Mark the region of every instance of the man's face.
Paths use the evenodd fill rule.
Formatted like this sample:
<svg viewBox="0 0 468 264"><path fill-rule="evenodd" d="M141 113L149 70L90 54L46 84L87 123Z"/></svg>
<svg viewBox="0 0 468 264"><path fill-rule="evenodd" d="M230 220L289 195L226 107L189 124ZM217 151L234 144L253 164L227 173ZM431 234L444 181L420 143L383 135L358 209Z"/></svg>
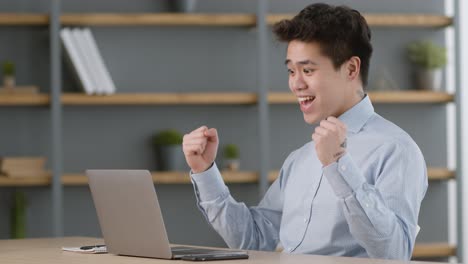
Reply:
<svg viewBox="0 0 468 264"><path fill-rule="evenodd" d="M288 69L289 81L289 86L291 90L297 98L306 123L311 124L317 123L330 116L338 117L345 111L347 91L348 79L346 73L345 63L336 71L331 60L331 59L321 54L319 43L308 43L294 40L288 43L287 56L285 63Z"/></svg>

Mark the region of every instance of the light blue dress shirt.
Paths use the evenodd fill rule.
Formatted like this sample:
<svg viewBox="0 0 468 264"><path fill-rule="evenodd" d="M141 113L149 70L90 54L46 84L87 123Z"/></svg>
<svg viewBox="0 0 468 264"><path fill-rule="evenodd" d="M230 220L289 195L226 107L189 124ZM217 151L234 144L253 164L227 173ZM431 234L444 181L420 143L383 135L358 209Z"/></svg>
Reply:
<svg viewBox="0 0 468 264"><path fill-rule="evenodd" d="M313 141L294 151L286 159L280 171L278 179L273 183L258 206L248 208L244 203L236 202L230 194L215 164L205 172L191 175L199 207L208 221L223 238L229 247L258 250L275 250L280 242L285 252L340 256L350 256L410 260L417 233L419 209L428 185L426 165L421 151L409 135L397 126L375 113L370 98L366 97L338 118L347 125L347 153L336 162L324 167L318 159Z"/></svg>

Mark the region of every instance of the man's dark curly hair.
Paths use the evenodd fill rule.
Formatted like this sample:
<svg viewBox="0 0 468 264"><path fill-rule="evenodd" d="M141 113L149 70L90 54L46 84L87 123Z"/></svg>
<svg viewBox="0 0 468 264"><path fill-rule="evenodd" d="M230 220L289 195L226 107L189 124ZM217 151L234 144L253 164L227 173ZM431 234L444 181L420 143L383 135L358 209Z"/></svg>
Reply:
<svg viewBox="0 0 468 264"><path fill-rule="evenodd" d="M277 23L273 27L273 31L279 40L285 42L296 40L309 43L314 41L320 45L322 54L330 58L336 70L345 62L353 56L359 57L361 61L360 75L363 86L367 87L370 59L373 49L370 42L371 38L371 32L365 19L359 12L346 6L333 6L321 3L316 3L305 7L300 13L290 20L283 20Z"/></svg>

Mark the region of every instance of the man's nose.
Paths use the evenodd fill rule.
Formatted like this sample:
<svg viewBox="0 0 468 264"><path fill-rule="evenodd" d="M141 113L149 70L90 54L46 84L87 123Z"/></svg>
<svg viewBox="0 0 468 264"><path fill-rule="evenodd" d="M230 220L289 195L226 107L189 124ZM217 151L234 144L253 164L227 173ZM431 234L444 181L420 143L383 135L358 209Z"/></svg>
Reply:
<svg viewBox="0 0 468 264"><path fill-rule="evenodd" d="M294 76L293 83L292 81L293 85L292 86L293 90L297 90L298 91L303 90L307 88L307 84L305 82L303 78L299 73L298 75Z"/></svg>

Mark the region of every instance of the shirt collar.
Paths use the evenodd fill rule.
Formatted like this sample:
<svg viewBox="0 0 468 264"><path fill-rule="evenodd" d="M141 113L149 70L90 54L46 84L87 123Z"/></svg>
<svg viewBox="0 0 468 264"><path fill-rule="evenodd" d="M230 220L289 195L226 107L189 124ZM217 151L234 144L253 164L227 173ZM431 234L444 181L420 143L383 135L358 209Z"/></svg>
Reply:
<svg viewBox="0 0 468 264"><path fill-rule="evenodd" d="M374 113L374 108L372 104L368 95L366 94L364 98L358 103L337 118L346 124L348 131L355 133L359 132L367 121Z"/></svg>

